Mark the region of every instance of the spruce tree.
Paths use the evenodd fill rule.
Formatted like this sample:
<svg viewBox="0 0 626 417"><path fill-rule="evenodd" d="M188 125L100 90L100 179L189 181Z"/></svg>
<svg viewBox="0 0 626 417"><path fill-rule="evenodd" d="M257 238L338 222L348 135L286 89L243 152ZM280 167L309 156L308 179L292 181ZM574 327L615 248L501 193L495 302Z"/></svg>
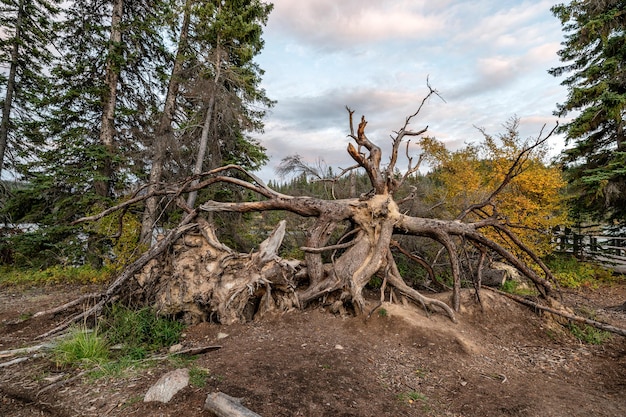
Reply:
<svg viewBox="0 0 626 417"><path fill-rule="evenodd" d="M567 76L562 83L570 90L565 103L558 106L558 116L574 115L573 119L562 127L561 131L565 133L568 147L562 154L566 175L575 193L574 206L577 214L588 214L595 218L623 223L626 217L626 0L574 0L568 4L558 4L551 10L561 21L566 37L559 55L565 65L549 70L553 76Z"/></svg>
<svg viewBox="0 0 626 417"><path fill-rule="evenodd" d="M158 0L146 0L102 2L91 0L77 0L66 7L62 20L57 21L56 31L59 35L57 50L61 56L51 72L53 84L47 104L49 110L45 122L47 142L33 161L23 167L24 178L33 186L30 195L22 196L31 209L25 215L45 226L54 227L66 226L76 218L101 209L128 192L130 187L144 175L145 158L143 154L146 139L154 128L155 115L158 110L164 83L163 75L169 64L169 55L162 36L165 18L169 15L169 3ZM89 236L88 259L97 266L107 252L108 238L92 228L86 231ZM38 203L43 195L47 204Z"/></svg>
<svg viewBox="0 0 626 417"><path fill-rule="evenodd" d="M169 83L163 112L151 147L153 151L149 187L152 191L158 182L183 178L226 163L240 164L250 169L256 169L266 162L267 158L263 147L249 134L262 131L265 112L273 103L266 95L260 85L263 72L254 61L263 47L262 31L273 6L258 0L234 1L209 0L189 2L184 6L177 41L177 52ZM158 208L156 199L149 199L146 203L142 225L142 240L147 241L156 222ZM195 193L191 193L188 199L189 206L194 204ZM174 102L176 111L171 110Z"/></svg>
<svg viewBox="0 0 626 417"><path fill-rule="evenodd" d="M42 112L42 101L49 83L46 73L53 59L52 48L55 40L52 22L58 11L59 0L0 0L0 64L0 89L2 93L2 116L0 122L0 174L6 166L5 159L8 150L12 161L19 161L31 157L31 144L41 144L43 137L40 124Z"/></svg>
<svg viewBox="0 0 626 417"><path fill-rule="evenodd" d="M213 0L195 3L193 11L199 21L191 41L199 47L197 57L198 65L187 86L191 125L202 126L198 129L189 129L184 133L191 139L190 152L193 162L192 174L198 174L205 168L212 168L220 165L225 161L241 164L251 169L257 168L267 160L264 150L247 132L262 131L265 109L273 104L260 86L263 70L253 61L265 45L261 34L273 6L258 0ZM193 207L197 193L190 193L187 204Z"/></svg>

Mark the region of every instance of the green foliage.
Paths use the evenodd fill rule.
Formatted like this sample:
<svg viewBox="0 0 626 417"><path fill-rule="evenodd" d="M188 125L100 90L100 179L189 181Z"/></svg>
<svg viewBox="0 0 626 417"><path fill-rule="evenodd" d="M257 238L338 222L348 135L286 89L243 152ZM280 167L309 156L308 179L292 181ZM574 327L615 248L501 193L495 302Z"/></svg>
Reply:
<svg viewBox="0 0 626 417"><path fill-rule="evenodd" d="M613 273L609 270L603 267L593 263L581 261L572 256L566 255L554 255L547 258L546 263L553 273L560 286L567 288L595 288L602 283L609 283L614 281Z"/></svg>
<svg viewBox="0 0 626 417"><path fill-rule="evenodd" d="M500 290L512 294L516 294L518 289L518 283L512 280L507 280L501 285Z"/></svg>
<svg viewBox="0 0 626 417"><path fill-rule="evenodd" d="M428 278L428 274L426 270L421 266L412 261L406 257L402 255L394 254L394 258L397 266L401 275L405 281L410 285L418 285L423 283Z"/></svg>
<svg viewBox="0 0 626 417"><path fill-rule="evenodd" d="M151 308L143 308L136 311L115 303L106 313L101 325L111 345L122 344L122 354L133 359L143 359L150 352L178 343L184 326L181 322L158 316Z"/></svg>
<svg viewBox="0 0 626 417"><path fill-rule="evenodd" d="M582 342L584 343L598 345L609 339L612 336L609 332L601 330L589 325L585 324L577 324L570 321L567 326L572 335Z"/></svg>
<svg viewBox="0 0 626 417"><path fill-rule="evenodd" d="M368 287L373 289L377 289L381 287L383 281L382 278L376 275L375 275L371 277L367 285L368 285Z"/></svg>
<svg viewBox="0 0 626 417"><path fill-rule="evenodd" d="M11 286L35 286L59 284L100 284L108 282L111 277L111 271L105 268L99 269L95 269L88 265L77 267L67 267L56 265L44 270L34 269L21 269L10 267L0 267L0 287Z"/></svg>
<svg viewBox="0 0 626 417"><path fill-rule="evenodd" d="M568 100L558 106L557 115L564 116L573 113L574 117L560 128L565 133L567 144L572 145L562 153L566 176L571 186L572 204L578 216L588 215L601 220L615 220L622 223L626 217L626 121L624 117L626 110L626 80L623 75L626 61L626 18L623 1L617 0L598 2L594 1L574 0L569 3L554 5L551 10L561 22L566 37L559 55L564 65L550 70L553 76L567 76L561 83L569 89Z"/></svg>
<svg viewBox="0 0 626 417"><path fill-rule="evenodd" d="M388 313L386 309L382 308L381 307L378 311L378 313L379 317L383 318L388 316Z"/></svg>
<svg viewBox="0 0 626 417"><path fill-rule="evenodd" d="M89 329L84 325L73 330L68 337L62 340L53 350L53 357L57 366L81 366L91 367L102 364L109 359L109 350L107 340L99 332L97 327L94 329Z"/></svg>
<svg viewBox="0 0 626 417"><path fill-rule="evenodd" d="M114 271L119 271L139 257L141 253L138 243L141 226L139 219L133 213L125 212L120 220L119 213L106 216L98 221L91 225L97 235L102 236L116 236L111 245L111 256L106 258L104 262L104 266Z"/></svg>
<svg viewBox="0 0 626 417"><path fill-rule="evenodd" d="M41 144L45 135L41 128L42 102L49 86L49 79L45 76L47 67L53 59L53 46L56 40L56 33L52 29L53 21L58 18L60 0L0 0L0 69L0 85L2 113L0 123L0 172L7 166L13 170L20 160L30 157L33 148ZM9 157L9 164L5 164L5 155Z"/></svg>

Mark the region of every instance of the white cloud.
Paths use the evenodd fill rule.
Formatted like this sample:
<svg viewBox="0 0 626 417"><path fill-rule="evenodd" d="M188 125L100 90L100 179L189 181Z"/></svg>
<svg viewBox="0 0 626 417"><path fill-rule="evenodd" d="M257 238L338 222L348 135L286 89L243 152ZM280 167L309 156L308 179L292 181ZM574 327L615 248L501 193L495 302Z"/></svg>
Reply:
<svg viewBox="0 0 626 417"><path fill-rule="evenodd" d="M271 30L275 30L278 34L293 36L301 42L317 48L332 50L368 43L400 38L425 38L438 31L443 30L445 21L424 13L423 1L366 0L324 0L308 1L274 0L275 10L270 18Z"/></svg>
<svg viewBox="0 0 626 417"><path fill-rule="evenodd" d="M435 2L404 0L274 0L275 7L265 35L266 49L258 61L266 73L264 85L270 97L279 101L267 122L265 135L260 138L273 159L262 175L271 179L274 167L285 156L297 153L316 161L320 156L333 166L346 166L352 162L345 150L348 130L346 104L355 110L355 117L365 113L368 120L368 136L384 148L390 141L389 135L403 125L406 116L414 112L427 91L426 76L447 102L434 98L425 107L413 126L416 130L429 124L429 132L454 148L481 137L473 126L481 126L494 133L502 131L502 124L513 115L521 117L523 130L530 136L541 128L541 119L553 124L552 110L565 98L565 89L546 70L559 64L557 54L562 36L558 20L551 15L549 9L557 1L491 0L466 1L448 0Z"/></svg>

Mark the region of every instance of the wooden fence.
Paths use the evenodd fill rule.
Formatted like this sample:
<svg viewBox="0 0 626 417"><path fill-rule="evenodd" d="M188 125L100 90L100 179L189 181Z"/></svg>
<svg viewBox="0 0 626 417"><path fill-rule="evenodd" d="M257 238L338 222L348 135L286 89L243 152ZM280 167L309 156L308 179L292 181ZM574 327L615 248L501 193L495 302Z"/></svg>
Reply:
<svg viewBox="0 0 626 417"><path fill-rule="evenodd" d="M593 261L599 263L620 273L626 273L626 233L612 233L607 231L599 225L570 228L561 228L554 231L554 241L556 245L556 251L563 253L571 253L581 259Z"/></svg>

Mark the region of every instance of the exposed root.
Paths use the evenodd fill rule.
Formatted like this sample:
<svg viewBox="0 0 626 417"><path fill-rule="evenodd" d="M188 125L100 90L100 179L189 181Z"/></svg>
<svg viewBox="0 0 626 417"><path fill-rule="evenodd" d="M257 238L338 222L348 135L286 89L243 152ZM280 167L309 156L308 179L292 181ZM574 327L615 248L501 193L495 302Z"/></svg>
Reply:
<svg viewBox="0 0 626 417"><path fill-rule="evenodd" d="M428 315L428 308L437 307L444 311L447 316L455 323L457 322L455 312L444 302L424 296L414 289L408 286L401 277L390 252L389 253L388 258L390 258L390 268L386 277L390 285L396 289L402 294L411 300L420 304L426 311Z"/></svg>

